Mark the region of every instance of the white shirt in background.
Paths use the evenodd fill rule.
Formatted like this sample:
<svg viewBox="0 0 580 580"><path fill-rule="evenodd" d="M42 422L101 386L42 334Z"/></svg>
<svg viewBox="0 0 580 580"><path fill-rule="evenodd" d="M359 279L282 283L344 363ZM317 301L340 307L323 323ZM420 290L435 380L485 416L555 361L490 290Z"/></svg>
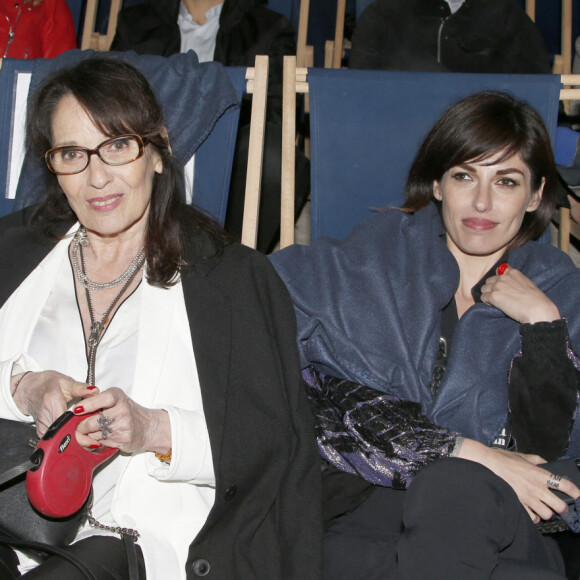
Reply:
<svg viewBox="0 0 580 580"><path fill-rule="evenodd" d="M205 24L201 25L195 22L186 7L181 2L178 18L178 24L181 36L181 47L180 51L183 53L192 50L197 54L200 62L208 62L213 61L216 43L217 34L219 29L219 21L223 4L223 2L210 8L206 14L206 20Z"/></svg>

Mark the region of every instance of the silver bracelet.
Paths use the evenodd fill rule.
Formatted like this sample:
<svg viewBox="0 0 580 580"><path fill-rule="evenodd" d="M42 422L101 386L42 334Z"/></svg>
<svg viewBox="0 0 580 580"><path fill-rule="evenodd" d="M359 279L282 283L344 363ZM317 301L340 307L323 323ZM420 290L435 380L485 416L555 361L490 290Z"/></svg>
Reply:
<svg viewBox="0 0 580 580"><path fill-rule="evenodd" d="M14 390L12 393L12 394L13 399L19 386L21 382L25 376L34 371L25 371L17 380L15 384Z"/></svg>

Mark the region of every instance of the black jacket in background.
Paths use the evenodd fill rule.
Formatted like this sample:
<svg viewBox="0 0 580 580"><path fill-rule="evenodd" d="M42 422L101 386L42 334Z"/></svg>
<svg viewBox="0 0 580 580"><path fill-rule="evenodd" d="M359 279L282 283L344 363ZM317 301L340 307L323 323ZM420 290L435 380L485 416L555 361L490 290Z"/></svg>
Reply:
<svg viewBox="0 0 580 580"><path fill-rule="evenodd" d="M296 54L295 31L287 18L262 6L264 0L225 0L220 17L220 25L217 36L214 60L226 66L255 66L255 55L266 55L270 56L269 79L268 120L281 122L282 65L283 56ZM120 11L116 33L111 49L120 51L133 50L140 54L152 54L166 56L180 52L180 32L177 22L181 0L147 0L149 2L128 7ZM242 114L245 118L246 110L244 106ZM246 124L246 119L243 119L241 125Z"/></svg>
<svg viewBox="0 0 580 580"><path fill-rule="evenodd" d="M269 72L268 95L257 248L263 252L271 251L279 238L280 218L282 100L283 56L296 54L295 33L289 20L282 15L263 7L264 0L224 0L213 60L228 66L250 67L255 65L255 55L269 55ZM181 47L180 29L177 22L181 0L148 0L147 3L127 7L120 12L116 34L111 50L133 50L141 54L152 54L166 56L179 52ZM225 227L238 240L241 236L243 217L251 108L251 98L245 94L242 103ZM297 215L304 203L310 190L309 162L301 151L296 149L295 187L296 195L295 206Z"/></svg>
<svg viewBox="0 0 580 580"><path fill-rule="evenodd" d="M449 6L445 0L375 0L362 15L356 27L353 37L350 67L365 69L465 72L476 73L551 73L548 56L540 33L536 26L514 0L466 0L455 14L451 14Z"/></svg>

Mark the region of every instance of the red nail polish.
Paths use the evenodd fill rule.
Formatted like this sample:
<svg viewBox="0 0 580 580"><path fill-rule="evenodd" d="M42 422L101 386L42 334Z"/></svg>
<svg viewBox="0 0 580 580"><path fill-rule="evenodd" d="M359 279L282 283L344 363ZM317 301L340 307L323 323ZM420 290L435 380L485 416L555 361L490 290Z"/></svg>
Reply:
<svg viewBox="0 0 580 580"><path fill-rule="evenodd" d="M98 449L102 446L98 444L93 444L89 446L89 449Z"/></svg>
<svg viewBox="0 0 580 580"><path fill-rule="evenodd" d="M94 390L98 388L95 386L89 386L88 385L87 390Z"/></svg>
<svg viewBox="0 0 580 580"><path fill-rule="evenodd" d="M499 265L497 269L497 275L500 276L504 274L508 267L508 265L507 263L503 263Z"/></svg>
<svg viewBox="0 0 580 580"><path fill-rule="evenodd" d="M84 407L82 406L78 406L74 408L73 411L75 414L79 414L84 412Z"/></svg>

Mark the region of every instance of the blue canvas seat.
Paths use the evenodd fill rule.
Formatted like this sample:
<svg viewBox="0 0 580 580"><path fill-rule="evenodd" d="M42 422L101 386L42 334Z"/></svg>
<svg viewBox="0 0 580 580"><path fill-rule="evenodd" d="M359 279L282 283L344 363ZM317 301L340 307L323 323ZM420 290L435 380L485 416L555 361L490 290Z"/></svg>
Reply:
<svg viewBox="0 0 580 580"><path fill-rule="evenodd" d="M310 94L311 177L311 239L321 235L344 238L355 225L380 208L401 205L408 171L420 143L440 115L453 103L470 94L483 90L497 90L509 92L528 102L540 112L554 141L561 84L558 75L494 75L447 73L427 73L322 69L308 69L306 82L298 83L298 88ZM287 222L283 227L287 232L290 227Z"/></svg>
<svg viewBox="0 0 580 580"><path fill-rule="evenodd" d="M554 141L561 79L555 75L493 75L311 69L308 73L310 105L311 165L312 176L311 236L327 235L335 237L345 237L355 225L370 215L377 208L401 205L407 174L419 145L429 129L449 106L467 95L483 90L499 90L509 92L528 102L540 112Z"/></svg>

